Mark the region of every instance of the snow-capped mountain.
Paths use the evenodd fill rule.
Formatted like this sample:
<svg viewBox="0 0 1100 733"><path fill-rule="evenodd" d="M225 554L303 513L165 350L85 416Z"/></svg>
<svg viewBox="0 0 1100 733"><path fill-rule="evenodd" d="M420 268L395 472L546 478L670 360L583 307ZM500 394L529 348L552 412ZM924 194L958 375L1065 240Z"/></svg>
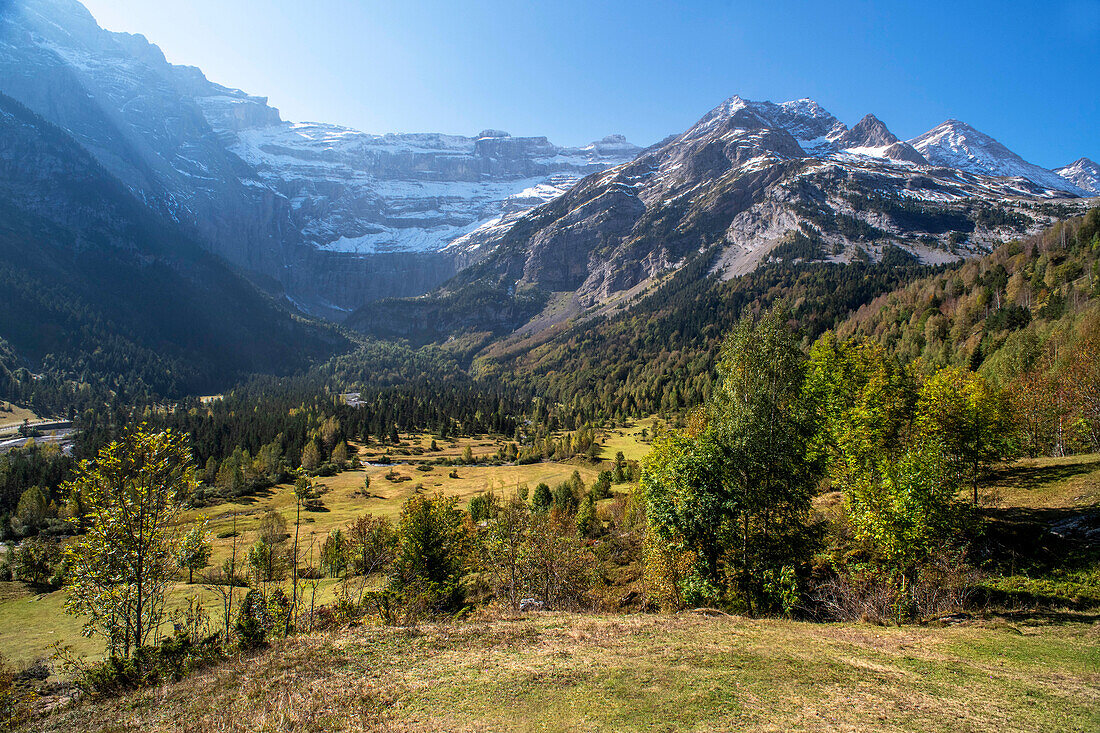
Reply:
<svg viewBox="0 0 1100 733"><path fill-rule="evenodd" d="M1054 190L1061 190L1080 196L1087 196L1088 192L1054 172L1028 162L991 137L958 120L950 119L908 142L933 165L947 167L969 172L1002 177L1021 177L1041 186Z"/></svg>
<svg viewBox="0 0 1100 733"><path fill-rule="evenodd" d="M901 141L887 128L885 124L872 114L867 114L856 125L833 140L834 145L847 153L907 162L920 165L927 165L927 160L909 144Z"/></svg>
<svg viewBox="0 0 1100 733"><path fill-rule="evenodd" d="M258 171L262 180L291 201L292 216L307 242L323 250L363 253L439 250L469 231L512 212L523 211L556 197L586 175L632 159L639 149L618 136L610 136L582 148L560 148L543 137L515 138L502 131L486 130L476 137L435 134L372 135L334 125L280 122L236 131L230 148Z"/></svg>
<svg viewBox="0 0 1100 733"><path fill-rule="evenodd" d="M1009 177L973 171L972 159L965 168L947 167L897 139L880 120L868 115L851 130L811 99L776 104L732 97L708 112L687 131L645 151L633 161L587 177L557 199L515 218L480 230L454 243L473 264L431 295L367 305L346 322L370 334L432 340L463 330L507 332L518 328L527 331L619 307L701 254L708 258L710 272L726 278L748 273L769 259L847 261L857 257L881 257L888 246L900 247L926 262L944 262L982 253L994 244L1044 226L1052 220L1045 202L1055 200L1074 207L1076 187L1052 172L1031 166L1028 179L1016 168ZM997 150L1000 161L1014 160L1008 150ZM931 142L923 147L932 155L941 149Z"/></svg>
<svg viewBox="0 0 1100 733"><path fill-rule="evenodd" d="M1073 183L1080 188L1095 195L1100 195L1100 165L1086 157L1082 157L1071 164L1054 170L1057 174Z"/></svg>
<svg viewBox="0 0 1100 733"><path fill-rule="evenodd" d="M579 148L562 148L541 137L516 137L491 129L474 136L423 134L373 135L330 124L285 122L266 99L211 82L196 68L169 64L159 49L141 36L104 31L78 0L10 0L0 3L0 90L66 131L147 206L167 217L270 291L280 293L303 309L338 319L372 299L421 295L438 286L462 268L505 251L530 260L518 277L549 288L584 291L579 302L596 303L678 265L689 251L719 243L724 249L717 268L728 275L746 271L797 232L845 258L861 247L895 241L929 259L953 256L945 247L964 252L1006 235L1003 222L1039 222L1030 206L1037 200L1089 195L1088 161L1064 169L1068 178L1026 162L989 137L953 120L909 142L903 142L871 114L850 129L812 99L778 103L729 98L681 134L643 151L616 135ZM977 217L980 207L1012 212L1008 219ZM929 210L946 213L930 224Z"/></svg>
<svg viewBox="0 0 1100 733"><path fill-rule="evenodd" d="M581 148L558 148L543 138L514 138L491 129L475 137L436 134L371 135L333 125L285 123L265 99L213 83L196 68L169 64L160 50L142 36L104 31L77 0L12 0L0 4L0 90L67 131L144 202L192 231L205 245L306 310L337 317L371 298L416 294L430 289L454 273L451 255L428 256L470 230L551 199L585 175L631 159L639 149L615 135Z"/></svg>

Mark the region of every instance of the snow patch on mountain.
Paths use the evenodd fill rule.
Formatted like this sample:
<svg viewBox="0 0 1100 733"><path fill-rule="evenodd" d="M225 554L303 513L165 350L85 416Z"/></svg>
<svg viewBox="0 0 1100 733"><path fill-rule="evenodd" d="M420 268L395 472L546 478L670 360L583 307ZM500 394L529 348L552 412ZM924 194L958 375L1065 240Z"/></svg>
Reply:
<svg viewBox="0 0 1100 733"><path fill-rule="evenodd" d="M582 177L632 159L639 149L620 136L609 136L581 148L558 148L543 137L517 138L497 130L484 130L475 137L432 133L378 135L321 123L281 123L234 131L231 149L259 172L263 181L289 199L306 240L322 250L360 253L438 250L492 221L525 211L556 197Z"/></svg>
<svg viewBox="0 0 1100 733"><path fill-rule="evenodd" d="M1073 163L1055 170L1054 172L1084 190L1094 194L1100 195L1100 165L1086 157L1082 157Z"/></svg>
<svg viewBox="0 0 1100 733"><path fill-rule="evenodd" d="M1082 196L1087 195L1085 191L1054 172L1028 162L991 137L960 121L951 119L908 142L933 165L953 168L970 172L1003 177L1023 177L1041 186Z"/></svg>

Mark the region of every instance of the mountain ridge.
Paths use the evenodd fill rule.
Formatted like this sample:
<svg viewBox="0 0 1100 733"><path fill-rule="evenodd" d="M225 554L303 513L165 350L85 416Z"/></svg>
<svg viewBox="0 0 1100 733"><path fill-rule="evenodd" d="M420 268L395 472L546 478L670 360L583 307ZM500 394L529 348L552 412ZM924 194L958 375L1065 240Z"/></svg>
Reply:
<svg viewBox="0 0 1100 733"><path fill-rule="evenodd" d="M330 326L306 321L255 288L216 256L202 249L183 230L146 207L66 133L11 98L0 94L0 285L7 296L0 300L0 337L13 361L0 365L0 379L6 392L33 391L39 378L69 380L81 386L75 404L99 387L169 397L224 387L255 372L285 374L350 347L348 339Z"/></svg>
<svg viewBox="0 0 1100 733"><path fill-rule="evenodd" d="M808 237L846 258L865 239L916 238L905 245L924 258L940 257L947 231L925 231L894 202L872 215L833 195L832 177L901 201L900 207L940 207L968 199L992 206L1003 200L1050 199L1089 192L1055 173L1032 165L986 135L957 122L903 142L872 114L849 128L812 98L776 103L732 96L708 112L692 127L642 151L616 135L576 148L560 148L542 137L515 138L495 129L469 136L422 133L374 135L330 124L285 122L265 98L212 82L196 67L169 64L160 49L141 35L106 32L77 0L10 0L0 10L0 88L63 127L147 205L178 224L257 283L301 310L341 321L372 300L422 296L488 256L503 243L536 252L516 278L522 287L580 289L569 314L612 299L681 264L688 250L715 239L726 242L718 267L727 277L746 272L788 237ZM558 234L530 227L535 210L579 189L571 219L558 222ZM993 227L972 231L964 224L966 239L983 247L1000 235ZM636 160L663 168L661 181ZM520 231L532 234L531 242L517 243Z"/></svg>
<svg viewBox="0 0 1100 733"><path fill-rule="evenodd" d="M1054 189L1060 189L1079 196L1088 196L1087 192L1054 172L1028 162L996 140L966 123L955 119L950 119L908 142L934 165L946 166L973 173L1010 177L1015 176L1026 178L1034 183Z"/></svg>
<svg viewBox="0 0 1100 733"><path fill-rule="evenodd" d="M1046 170L1056 187L1044 187L1024 177L1004 177L892 158L886 150L901 145L877 118L866 118L854 133L817 103L806 99L783 103L753 102L734 95L709 111L684 132L646 150L633 161L585 178L561 197L519 217L508 226L461 241L473 265L426 297L371 303L350 316L347 324L370 334L434 340L465 330L505 333L536 321L546 327L607 307L616 300L632 298L649 283L683 266L696 251L718 247L712 271L725 278L746 274L777 252L804 259L843 262L859 257L881 257L885 246L898 247L931 264L983 253L1007 237L1037 230L1053 219L1041 210L1047 200L1074 201L1073 185ZM478 321L475 303L490 304L497 311ZM890 145L841 147L855 142L882 142ZM911 146L916 161L924 158Z"/></svg>
<svg viewBox="0 0 1100 733"><path fill-rule="evenodd" d="M632 157L635 147L611 135L581 149L557 148L541 138L479 138L452 136L462 149L408 150L387 156L371 155L370 144L386 138L328 125L312 125L312 140L283 121L267 99L209 81L197 67L169 65L160 49L141 35L108 32L75 0L9 0L0 7L0 90L67 130L111 172L152 208L190 230L207 248L224 257L262 286L306 310L336 319L373 297L423 293L455 273L449 253L425 259L422 252L440 250L452 239L507 212L542 203L585 174ZM359 150L335 149L329 143L339 135ZM405 148L434 134L402 136ZM268 154L264 150L286 142L288 128L294 143Z"/></svg>
<svg viewBox="0 0 1100 733"><path fill-rule="evenodd" d="M1100 164L1086 157L1081 157L1072 163L1055 170L1060 176L1069 180L1079 187L1093 194L1100 195Z"/></svg>

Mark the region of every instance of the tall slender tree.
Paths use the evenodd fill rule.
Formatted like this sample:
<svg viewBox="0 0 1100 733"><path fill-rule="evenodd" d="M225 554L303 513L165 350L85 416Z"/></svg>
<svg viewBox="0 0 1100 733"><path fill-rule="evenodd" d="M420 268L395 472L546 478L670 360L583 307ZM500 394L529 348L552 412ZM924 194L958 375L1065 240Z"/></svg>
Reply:
<svg viewBox="0 0 1100 733"><path fill-rule="evenodd" d="M191 455L185 436L170 431L150 432L144 424L128 432L102 449L94 460L83 461L66 490L79 492L87 503L90 516L89 530L67 549L72 579L66 608L70 613L86 615L85 635L100 634L107 640L109 653L125 657L154 639L163 616L164 595L175 571L176 540L173 527L181 507L179 497L189 495L195 484Z"/></svg>
<svg viewBox="0 0 1100 733"><path fill-rule="evenodd" d="M691 569L678 581L685 601L691 604L742 605L751 613L770 603L766 589L769 577L801 563L809 549L805 535L811 495L821 466L808 458L816 424L803 396L806 360L795 332L788 326L789 312L778 303L759 318L744 317L724 345L718 365L719 381L693 434L673 433L658 441L645 466L640 484L648 505L647 518L657 539L692 557Z"/></svg>

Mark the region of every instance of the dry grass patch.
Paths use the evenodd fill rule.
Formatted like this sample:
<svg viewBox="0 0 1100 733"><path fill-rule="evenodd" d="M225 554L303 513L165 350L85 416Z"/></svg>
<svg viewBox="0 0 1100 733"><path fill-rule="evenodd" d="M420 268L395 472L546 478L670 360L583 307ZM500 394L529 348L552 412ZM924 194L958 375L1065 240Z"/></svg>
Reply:
<svg viewBox="0 0 1100 733"><path fill-rule="evenodd" d="M343 472L332 477L322 477L315 480L324 505L323 512L302 512L302 542L307 546L311 539L320 544L332 529L345 527L365 513L396 520L405 502L416 494L418 483L422 492L430 494L437 492L456 497L463 506L477 494L491 490L500 495L510 495L523 483L532 490L541 481L552 486L569 478L576 469L588 485L595 481L598 472L590 466L548 462L519 466L436 466L429 472L417 471L414 464L398 464L379 466L366 466L361 470ZM229 532L235 520L240 542L246 548L265 513L272 510L280 512L293 532L295 516L294 487L284 484L238 502L231 502L187 512L185 522L203 514L210 519L210 529L215 536L212 563L217 566L231 551L232 537L216 537ZM392 482L384 477L392 471L411 480ZM369 496L364 495L363 486L366 475L370 477ZM457 471L458 479L448 476L453 469Z"/></svg>
<svg viewBox="0 0 1100 733"><path fill-rule="evenodd" d="M1100 453L1053 458L1049 457L1019 460L1001 467L996 473L983 492L994 508L1037 508L1052 509L1086 507L1100 504Z"/></svg>
<svg viewBox="0 0 1100 733"><path fill-rule="evenodd" d="M7 402L0 402L0 431L5 431L16 429L23 424L25 420L33 423L44 419L28 408L23 407Z"/></svg>
<svg viewBox="0 0 1100 733"><path fill-rule="evenodd" d="M1094 730L1098 722L1100 671L1094 628L1084 624L1026 628L1025 633L992 625L898 629L723 618L637 616L607 617L548 614L519 619L424 626L416 629L365 628L288 640L258 656L237 660L174 685L60 712L39 724L41 730L191 731L292 730L885 730L889 731Z"/></svg>
<svg viewBox="0 0 1100 733"><path fill-rule="evenodd" d="M655 420L651 418L644 418L628 424L625 428L613 428L601 434L601 457L605 460L613 460L618 452L622 451L625 459L641 461L649 452L651 448L650 440L652 435ZM647 438L642 437L642 430L647 430Z"/></svg>

